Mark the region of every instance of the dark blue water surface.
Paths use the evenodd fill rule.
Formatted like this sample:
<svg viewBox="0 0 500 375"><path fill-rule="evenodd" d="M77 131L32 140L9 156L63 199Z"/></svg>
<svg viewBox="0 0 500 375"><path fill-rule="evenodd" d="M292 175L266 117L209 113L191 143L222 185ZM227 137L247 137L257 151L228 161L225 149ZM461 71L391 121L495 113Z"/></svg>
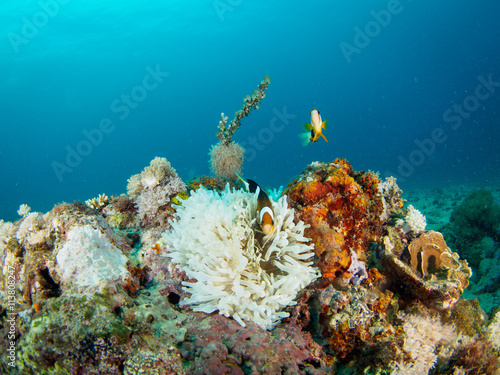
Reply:
<svg viewBox="0 0 500 375"><path fill-rule="evenodd" d="M356 169L380 171L382 176L395 175L403 188L465 182L484 183L497 181L500 168L500 21L500 1L433 1L271 0L159 1L3 0L1 4L0 112L1 140L0 219L15 220L20 203L28 203L33 210L46 212L57 202L89 199L101 193L109 195L126 192L127 178L143 169L156 156L166 156L184 180L209 172L208 148L219 140L215 135L221 111L231 117L242 105L242 98L253 91L267 73L272 81L260 109L244 120L233 139L248 148L243 174L265 186L285 185L314 160L329 161L341 156L348 159ZM297 136L315 106L329 122L326 138L303 149Z"/></svg>

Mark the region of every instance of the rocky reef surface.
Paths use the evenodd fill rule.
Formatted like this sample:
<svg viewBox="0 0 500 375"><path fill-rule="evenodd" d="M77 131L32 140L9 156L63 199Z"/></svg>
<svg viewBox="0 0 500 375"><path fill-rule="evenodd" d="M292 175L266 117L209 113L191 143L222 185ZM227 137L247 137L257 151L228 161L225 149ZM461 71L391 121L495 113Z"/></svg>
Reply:
<svg viewBox="0 0 500 375"><path fill-rule="evenodd" d="M186 262L207 262L189 277L169 256L168 238L178 209L201 186L220 194L226 187L225 180L204 176L184 185L166 159L157 158L141 173L129 179L128 195L108 198L103 195L89 201L59 204L45 214L33 212L26 205L20 206L21 219L13 223L0 221L0 257L2 261L0 296L1 373L9 374L440 374L500 374L500 309L498 305L484 311L477 300L463 298L472 285L473 292L494 294L495 277L486 281L472 272L471 266L490 274L485 259L492 263L498 248L496 207L486 192L478 193L458 208L453 222L439 230L426 230L425 217L404 199L394 179L380 180L375 172L355 171L345 159L310 164L281 194L287 196L288 209L284 208L280 233L270 240L262 236L255 219L248 217L237 226L242 234L236 242L226 224L210 223L211 236L234 253L236 244L253 242L250 256L242 244L242 255L228 259L188 258ZM202 280L216 295L221 282L228 283L239 296L238 302L267 315L266 304L254 305L255 297L246 292L248 272L259 273L267 284L265 300L280 308L279 320L268 330L245 316L233 320L229 306L221 316L219 304L211 313L197 311L197 305L190 302L189 287ZM314 281L300 290L292 304L271 293L298 280L287 266L287 252L299 247L309 249L311 253L296 252L298 261L318 274ZM489 216L474 229L466 219L475 198L488 200ZM248 257L257 257L252 269L246 268ZM259 250L274 248L266 260ZM470 266L463 254L477 256ZM213 269L228 276L222 279Z"/></svg>

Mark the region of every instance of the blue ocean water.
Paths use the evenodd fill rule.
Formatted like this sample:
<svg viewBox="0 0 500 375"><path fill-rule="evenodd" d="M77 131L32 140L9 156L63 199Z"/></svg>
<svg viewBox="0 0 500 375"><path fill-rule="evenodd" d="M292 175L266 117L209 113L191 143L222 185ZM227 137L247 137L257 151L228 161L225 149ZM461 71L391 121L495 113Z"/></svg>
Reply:
<svg viewBox="0 0 500 375"><path fill-rule="evenodd" d="M500 166L500 48L499 1L478 1L340 1L326 0L302 1L224 0L202 1L171 0L153 1L3 0L1 4L0 108L1 140L0 219L15 220L20 203L27 203L33 210L45 212L58 202L90 199L103 192L110 196L126 192L127 178L141 171L156 156L166 157L184 180L209 172L208 151L218 140L216 133L222 111L231 119L246 95L252 92L267 73L272 81L260 109L245 119L233 138L248 149L243 173L263 186L277 187L285 185L314 160L329 161L341 156L348 159L356 169L380 171L382 176L395 175L402 188L468 182L483 183L498 182ZM297 136L315 106L331 126L324 132L330 143L322 140L303 149Z"/></svg>

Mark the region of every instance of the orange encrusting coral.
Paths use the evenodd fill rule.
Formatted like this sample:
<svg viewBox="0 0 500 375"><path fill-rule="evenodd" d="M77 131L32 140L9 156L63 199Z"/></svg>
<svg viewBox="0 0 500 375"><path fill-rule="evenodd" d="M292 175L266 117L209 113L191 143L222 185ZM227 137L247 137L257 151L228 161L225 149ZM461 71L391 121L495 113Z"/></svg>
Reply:
<svg viewBox="0 0 500 375"><path fill-rule="evenodd" d="M318 266L321 270L324 277L330 279L340 277L347 279L351 276L348 270L351 264L351 250L356 252L358 259L365 261L367 257L366 251L368 246L371 242L379 242L382 229L382 224L379 218L382 211L382 203L380 198L377 194L378 190L377 186L380 181L376 175L370 172L354 172L348 161L344 159L337 159L330 163L314 163L307 168L299 178L290 183L284 193L288 195L290 204L295 209L297 218L311 225L306 231L306 236L312 238L315 246L315 252L319 259Z"/></svg>

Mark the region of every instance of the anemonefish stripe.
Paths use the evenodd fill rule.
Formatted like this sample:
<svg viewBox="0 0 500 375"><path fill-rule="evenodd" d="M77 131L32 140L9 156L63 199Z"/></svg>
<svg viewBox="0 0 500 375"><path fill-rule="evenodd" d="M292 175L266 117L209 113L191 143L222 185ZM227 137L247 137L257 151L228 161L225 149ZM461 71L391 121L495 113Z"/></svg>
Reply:
<svg viewBox="0 0 500 375"><path fill-rule="evenodd" d="M266 212L269 213L270 216L274 223L274 214L271 208L267 206L265 206L261 209L260 214L260 218L259 223L262 223L263 217Z"/></svg>

